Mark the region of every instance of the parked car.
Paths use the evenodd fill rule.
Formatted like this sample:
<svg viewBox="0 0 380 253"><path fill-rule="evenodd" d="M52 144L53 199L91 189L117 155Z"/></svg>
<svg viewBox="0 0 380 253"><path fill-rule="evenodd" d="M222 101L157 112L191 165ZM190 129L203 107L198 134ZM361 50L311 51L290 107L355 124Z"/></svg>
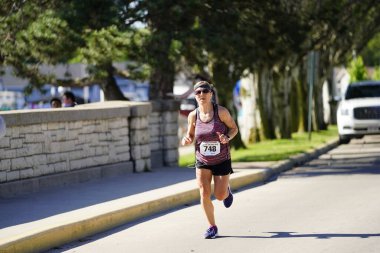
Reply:
<svg viewBox="0 0 380 253"><path fill-rule="evenodd" d="M348 143L351 138L358 138L371 134L380 134L380 81L363 81L349 84L344 95L339 104L337 112L337 121L340 143Z"/></svg>

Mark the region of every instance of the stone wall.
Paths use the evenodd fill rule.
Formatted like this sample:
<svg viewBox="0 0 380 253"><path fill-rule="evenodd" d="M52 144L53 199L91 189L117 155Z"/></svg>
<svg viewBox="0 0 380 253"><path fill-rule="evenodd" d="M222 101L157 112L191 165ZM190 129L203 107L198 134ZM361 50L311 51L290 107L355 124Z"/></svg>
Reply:
<svg viewBox="0 0 380 253"><path fill-rule="evenodd" d="M61 184L88 180L105 176L128 172L139 172L148 171L155 167L166 166L173 166L178 164L178 147L177 128L178 103L172 101L158 102L135 102L114 101L110 102L88 104L70 108L27 110L0 112L7 125L6 134L0 141L0 196L10 194L9 189L10 184L17 182L20 191L35 191L43 185L57 181Z"/></svg>
<svg viewBox="0 0 380 253"><path fill-rule="evenodd" d="M178 119L179 101L168 100L164 101L152 101L152 113L149 119L149 127L151 136L150 149L152 154L151 158L155 161L153 166L174 166L178 165L178 156L179 158L178 149Z"/></svg>

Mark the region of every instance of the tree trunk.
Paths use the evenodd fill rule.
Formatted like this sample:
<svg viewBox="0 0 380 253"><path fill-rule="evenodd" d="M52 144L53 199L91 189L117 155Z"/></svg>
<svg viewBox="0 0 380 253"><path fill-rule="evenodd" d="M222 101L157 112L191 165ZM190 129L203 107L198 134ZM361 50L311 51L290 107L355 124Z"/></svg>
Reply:
<svg viewBox="0 0 380 253"><path fill-rule="evenodd" d="M172 37L170 32L165 33L161 31L160 33L153 33L148 48L147 53L147 58L149 59L152 70L150 78L150 99L172 98L174 81L175 77L175 67L174 63L170 58L170 46L172 42Z"/></svg>
<svg viewBox="0 0 380 253"><path fill-rule="evenodd" d="M228 73L229 73L229 66L223 62L219 61L220 62L215 62L212 66L212 74L213 84L214 84L218 94L218 103L223 106L227 107L227 106L232 99L232 93L236 80L231 80Z"/></svg>
<svg viewBox="0 0 380 253"><path fill-rule="evenodd" d="M335 89L333 82L332 75L333 75L332 73L328 76L327 80L329 89L330 98L329 96L330 114L330 124L337 124L337 114L336 116L338 104L334 97L335 93L334 89Z"/></svg>
<svg viewBox="0 0 380 253"><path fill-rule="evenodd" d="M152 70L152 74L150 78L150 99L171 98L171 94L173 93L172 86L173 88L174 78L174 66L169 66L173 64L171 62L166 65L166 66L155 68Z"/></svg>
<svg viewBox="0 0 380 253"><path fill-rule="evenodd" d="M105 100L128 100L123 94L116 82L115 78L114 77L114 70L112 65L112 61L105 66L104 67L107 71L107 78L104 83L101 84L102 89L104 93Z"/></svg>
<svg viewBox="0 0 380 253"><path fill-rule="evenodd" d="M306 132L308 128L308 87L306 71L306 66L302 60L301 62L299 74L299 80L297 83L297 95L299 107L300 118L298 124L298 131L301 132Z"/></svg>
<svg viewBox="0 0 380 253"><path fill-rule="evenodd" d="M284 69L280 74L278 81L278 96L275 96L278 107L279 126L280 130L280 137L283 139L291 139L291 123L292 121L290 97L292 78L291 71L286 65Z"/></svg>
<svg viewBox="0 0 380 253"><path fill-rule="evenodd" d="M255 74L251 74L252 76L252 86L250 90L251 90L253 94L251 94L253 100L252 102L254 107L253 114L253 123L254 127L251 134L250 140L256 143L261 141L260 130L260 122L261 122L259 109L258 108L258 99L257 101L258 95L258 77L257 73Z"/></svg>
<svg viewBox="0 0 380 253"><path fill-rule="evenodd" d="M324 118L324 114L323 93L323 85L327 75L326 70L326 68L318 68L318 67L321 61L324 66L328 66L328 63L324 61L327 61L327 57L321 53L320 52L320 57L316 58L318 59L317 64L317 69L316 73L320 74L316 76L315 84L316 83L314 90L314 101L315 107L314 105L316 125L317 130L327 130L327 125Z"/></svg>
<svg viewBox="0 0 380 253"><path fill-rule="evenodd" d="M323 101L322 90L323 82L321 81L315 86L314 93L314 105L315 103L314 109L316 124L317 131L318 130L327 130L327 124L325 123L324 116L324 108Z"/></svg>
<svg viewBox="0 0 380 253"><path fill-rule="evenodd" d="M237 111L235 107L233 106L232 105L233 109L233 113L232 114L235 121L238 127L239 132L238 133L235 137L231 142L231 147L235 148L236 150L241 149L245 149L247 148L243 141L242 141L241 137L240 130L237 119Z"/></svg>
<svg viewBox="0 0 380 253"><path fill-rule="evenodd" d="M301 112L301 108L303 97L299 97L298 91L300 80L299 81L296 77L292 82L290 99L291 107L291 116L292 114L291 123L291 129L292 133L297 132L298 132L302 114Z"/></svg>
<svg viewBox="0 0 380 253"><path fill-rule="evenodd" d="M260 70L258 71L259 75L259 79L258 92L259 92L258 99L258 103L260 114L261 119L263 136L267 139L276 139L275 130L275 125L274 121L275 117L273 105L273 92L272 88L273 84L273 78L272 73L267 66L262 66Z"/></svg>
<svg viewBox="0 0 380 253"><path fill-rule="evenodd" d="M232 92L236 81L231 80L229 73L229 66L223 62L219 62L214 64L212 69L213 75L214 84L218 92L218 100L221 105L227 107L230 112L235 120L236 124L238 124L237 119L237 112L233 105L232 100ZM241 138L240 129L238 133L231 142L231 146L236 149L247 149Z"/></svg>

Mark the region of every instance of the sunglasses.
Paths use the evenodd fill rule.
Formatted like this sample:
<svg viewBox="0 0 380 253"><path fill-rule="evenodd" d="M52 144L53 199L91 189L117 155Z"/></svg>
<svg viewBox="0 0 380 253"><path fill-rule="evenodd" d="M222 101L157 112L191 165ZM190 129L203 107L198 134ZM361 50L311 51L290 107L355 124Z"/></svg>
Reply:
<svg viewBox="0 0 380 253"><path fill-rule="evenodd" d="M211 92L211 90L209 89L199 89L201 90L197 90L193 93L195 93L195 95L200 95L201 93L206 94Z"/></svg>

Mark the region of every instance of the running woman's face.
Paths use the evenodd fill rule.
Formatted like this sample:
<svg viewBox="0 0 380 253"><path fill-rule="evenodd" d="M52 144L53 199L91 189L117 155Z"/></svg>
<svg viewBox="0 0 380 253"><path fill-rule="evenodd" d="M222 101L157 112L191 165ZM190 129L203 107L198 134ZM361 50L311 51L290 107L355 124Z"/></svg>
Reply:
<svg viewBox="0 0 380 253"><path fill-rule="evenodd" d="M194 91L194 92L196 99L200 102L206 101L210 100L212 93L213 92L209 89L205 88L199 88Z"/></svg>

